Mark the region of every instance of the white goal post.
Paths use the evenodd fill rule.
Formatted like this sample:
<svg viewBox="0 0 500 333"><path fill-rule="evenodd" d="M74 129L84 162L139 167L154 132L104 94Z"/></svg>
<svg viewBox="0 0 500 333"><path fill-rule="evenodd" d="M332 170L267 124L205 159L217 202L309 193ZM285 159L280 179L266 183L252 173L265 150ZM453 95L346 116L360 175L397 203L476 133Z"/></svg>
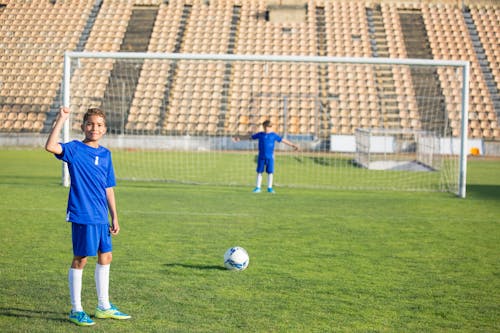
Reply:
<svg viewBox="0 0 500 333"><path fill-rule="evenodd" d="M469 61L301 56L104 52L65 52L62 103L73 110L63 132L63 142L81 138L80 127L83 113L90 107L100 107L106 112L108 131L102 144L112 149L117 177L121 179L227 185L254 185L256 144L253 140L232 140L261 130L262 121L270 118L277 133L300 146L300 151L294 151L282 144L277 144L275 184L279 186L345 189L423 191L447 191L464 198L466 194L466 185L469 85ZM419 168L370 168L369 164L382 155L389 161L405 155L420 165L439 161L439 167ZM394 146L390 149L381 148L379 138L390 139ZM69 186L68 168L63 168L63 185Z"/></svg>

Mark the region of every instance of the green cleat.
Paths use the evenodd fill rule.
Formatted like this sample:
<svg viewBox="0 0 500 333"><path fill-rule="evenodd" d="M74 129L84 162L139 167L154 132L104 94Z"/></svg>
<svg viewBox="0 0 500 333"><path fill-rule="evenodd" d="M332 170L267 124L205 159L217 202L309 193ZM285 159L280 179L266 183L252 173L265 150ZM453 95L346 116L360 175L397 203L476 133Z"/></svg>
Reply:
<svg viewBox="0 0 500 333"><path fill-rule="evenodd" d="M130 315L123 313L118 310L115 305L111 304L111 308L103 310L98 307L96 309L95 317L101 319L106 319L108 318L122 320L126 319L130 319L131 317Z"/></svg>
<svg viewBox="0 0 500 333"><path fill-rule="evenodd" d="M71 310L69 317L69 320L77 325L82 326L90 326L95 325L95 322L83 311L79 311L79 312Z"/></svg>

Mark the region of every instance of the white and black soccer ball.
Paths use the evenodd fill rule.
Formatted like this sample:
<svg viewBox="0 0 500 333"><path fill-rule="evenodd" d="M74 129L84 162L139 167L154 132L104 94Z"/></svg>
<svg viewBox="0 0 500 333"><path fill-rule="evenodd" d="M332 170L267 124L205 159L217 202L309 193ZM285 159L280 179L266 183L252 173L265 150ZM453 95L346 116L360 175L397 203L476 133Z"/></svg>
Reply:
<svg viewBox="0 0 500 333"><path fill-rule="evenodd" d="M224 255L224 265L228 270L232 270L243 271L248 267L249 263L249 256L247 252L244 248L236 246L237 247L232 247L227 250Z"/></svg>

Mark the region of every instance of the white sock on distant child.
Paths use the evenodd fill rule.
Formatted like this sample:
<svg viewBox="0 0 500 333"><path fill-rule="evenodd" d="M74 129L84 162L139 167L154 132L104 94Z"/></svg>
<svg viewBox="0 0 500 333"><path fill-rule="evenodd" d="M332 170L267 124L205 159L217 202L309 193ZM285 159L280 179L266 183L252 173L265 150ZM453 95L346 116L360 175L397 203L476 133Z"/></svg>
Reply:
<svg viewBox="0 0 500 333"><path fill-rule="evenodd" d="M258 173L257 176L256 182L256 186L257 188L261 188L262 180L262 173Z"/></svg>
<svg viewBox="0 0 500 333"><path fill-rule="evenodd" d="M101 265L96 262L95 274L95 278L96 288L98 300L98 307L102 309L109 309L111 306L109 300L109 281L110 265Z"/></svg>
<svg viewBox="0 0 500 333"><path fill-rule="evenodd" d="M78 269L70 268L68 274L69 287L72 310L76 312L80 312L84 310L83 309L81 302L82 279L83 271L82 269Z"/></svg>
<svg viewBox="0 0 500 333"><path fill-rule="evenodd" d="M268 188L272 188L273 186L273 174L268 174Z"/></svg>

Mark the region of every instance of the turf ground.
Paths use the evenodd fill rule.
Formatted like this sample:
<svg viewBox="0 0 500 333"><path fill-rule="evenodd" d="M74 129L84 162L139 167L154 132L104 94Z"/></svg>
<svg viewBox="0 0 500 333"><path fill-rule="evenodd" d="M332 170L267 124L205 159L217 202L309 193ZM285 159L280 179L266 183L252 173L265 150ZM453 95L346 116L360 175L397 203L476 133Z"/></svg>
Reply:
<svg viewBox="0 0 500 333"><path fill-rule="evenodd" d="M98 332L499 332L500 325L500 160L478 159L469 161L467 199L459 199L448 193L341 191L276 187L277 195L250 193L251 188L232 186L223 187L120 181L116 190L122 232L114 239L114 258L111 270L111 298L123 311L131 314L133 319L124 322L96 319L97 325L87 330ZM39 150L0 150L0 233L2 240L0 251L0 332L67 332L76 329L67 319L69 304L66 275L71 258L70 227L64 220L67 189L60 186L60 164L49 154ZM244 246L250 254L250 267L244 272L225 271L222 265L222 255L232 245ZM96 300L93 278L94 260L90 259L84 274L83 306L92 315Z"/></svg>

